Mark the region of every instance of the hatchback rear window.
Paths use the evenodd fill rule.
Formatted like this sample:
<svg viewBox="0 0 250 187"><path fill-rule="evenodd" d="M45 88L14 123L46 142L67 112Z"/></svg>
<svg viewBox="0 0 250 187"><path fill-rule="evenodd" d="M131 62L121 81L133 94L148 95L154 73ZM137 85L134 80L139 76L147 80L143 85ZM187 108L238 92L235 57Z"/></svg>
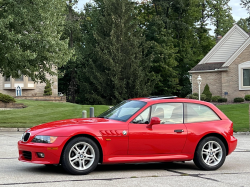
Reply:
<svg viewBox="0 0 250 187"><path fill-rule="evenodd" d="M211 109L208 107L203 105L195 104L186 103L185 106L186 110L185 114L185 123L193 123L198 122L213 121L220 120L220 119L216 113Z"/></svg>

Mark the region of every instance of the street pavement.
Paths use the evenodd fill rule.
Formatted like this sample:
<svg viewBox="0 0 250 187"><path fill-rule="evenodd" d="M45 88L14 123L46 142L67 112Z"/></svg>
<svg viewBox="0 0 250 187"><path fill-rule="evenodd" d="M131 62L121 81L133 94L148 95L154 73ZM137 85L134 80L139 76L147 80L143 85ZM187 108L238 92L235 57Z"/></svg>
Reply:
<svg viewBox="0 0 250 187"><path fill-rule="evenodd" d="M100 187L105 186L114 187L112 186L131 187L135 186L150 187L156 187L160 186L169 187L189 187L202 186L237 187L246 187L250 186L250 135L236 134L235 136L238 140L238 145L236 150L226 158L224 165L219 169L215 171L202 171L197 168L192 161L183 163L179 162L169 163L126 164L108 165L99 165L94 172L87 175L76 176L66 173L60 166L56 167L48 167L41 165L25 163L18 161L17 141L20 139L22 132L0 132L0 187L4 186L47 187L47 186L54 187L87 186L89 187L96 186Z"/></svg>

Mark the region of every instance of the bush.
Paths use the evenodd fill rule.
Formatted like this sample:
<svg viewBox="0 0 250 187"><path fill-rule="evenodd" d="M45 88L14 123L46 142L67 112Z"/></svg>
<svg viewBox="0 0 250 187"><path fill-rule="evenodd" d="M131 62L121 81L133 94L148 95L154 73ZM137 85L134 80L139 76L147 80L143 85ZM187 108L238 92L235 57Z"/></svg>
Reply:
<svg viewBox="0 0 250 187"><path fill-rule="evenodd" d="M199 97L199 94L198 93L194 93L191 95Z"/></svg>
<svg viewBox="0 0 250 187"><path fill-rule="evenodd" d="M198 96L194 96L193 94L192 99L194 99L198 100Z"/></svg>
<svg viewBox="0 0 250 187"><path fill-rule="evenodd" d="M0 93L0 101L1 101L5 103L16 102L14 98L8 95Z"/></svg>
<svg viewBox="0 0 250 187"><path fill-rule="evenodd" d="M246 101L250 101L250 95L245 95L245 99Z"/></svg>
<svg viewBox="0 0 250 187"><path fill-rule="evenodd" d="M201 94L200 98L202 101L206 101L206 95L205 94Z"/></svg>
<svg viewBox="0 0 250 187"><path fill-rule="evenodd" d="M52 91L50 82L47 82L44 90L44 95L43 93L44 96L48 96L52 95Z"/></svg>
<svg viewBox="0 0 250 187"><path fill-rule="evenodd" d="M192 98L192 94L188 94L185 98L193 99Z"/></svg>
<svg viewBox="0 0 250 187"><path fill-rule="evenodd" d="M220 96L212 96L211 101L214 102L218 102L218 99L222 97Z"/></svg>
<svg viewBox="0 0 250 187"><path fill-rule="evenodd" d="M204 91L201 93L204 94L206 95L206 101L210 102L212 97L212 93L210 92L208 84L206 84L205 88L204 86Z"/></svg>
<svg viewBox="0 0 250 187"><path fill-rule="evenodd" d="M227 102L227 98L220 98L219 97L218 102L222 103L220 102Z"/></svg>
<svg viewBox="0 0 250 187"><path fill-rule="evenodd" d="M244 98L238 97L236 98L234 98L234 102L244 102Z"/></svg>

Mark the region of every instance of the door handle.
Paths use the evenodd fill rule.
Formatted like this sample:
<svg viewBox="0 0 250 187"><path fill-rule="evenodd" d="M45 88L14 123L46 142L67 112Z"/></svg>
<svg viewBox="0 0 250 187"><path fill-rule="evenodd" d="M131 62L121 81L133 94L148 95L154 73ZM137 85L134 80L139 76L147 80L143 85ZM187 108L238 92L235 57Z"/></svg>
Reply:
<svg viewBox="0 0 250 187"><path fill-rule="evenodd" d="M174 132L179 133L181 133L185 131L182 129L177 129L175 130L174 131Z"/></svg>

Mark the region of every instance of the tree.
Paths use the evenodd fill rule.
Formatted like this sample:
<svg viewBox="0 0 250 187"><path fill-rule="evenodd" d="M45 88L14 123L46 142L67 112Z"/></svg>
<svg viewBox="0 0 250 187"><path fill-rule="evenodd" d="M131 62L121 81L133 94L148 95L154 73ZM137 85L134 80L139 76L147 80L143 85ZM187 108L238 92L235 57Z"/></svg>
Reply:
<svg viewBox="0 0 250 187"><path fill-rule="evenodd" d="M70 0L68 4L67 5L67 13L66 11L67 16L66 23L65 25L63 34L61 38L64 39L69 38L69 42L68 46L70 51L74 51L74 54L72 58L68 60L66 64L65 64L60 68L59 69L59 90L64 93L66 93L67 101L74 103L76 102L78 90L77 69L77 59L78 53L77 55L78 48L81 44L80 21L82 18L83 13L80 13L74 10L73 8L77 2L76 0Z"/></svg>
<svg viewBox="0 0 250 187"><path fill-rule="evenodd" d="M174 41L171 36L171 32L166 30L162 18L156 15L149 23L146 30L146 39L151 42L148 52L148 55L151 55L151 67L150 71L159 77L159 79L155 85L152 95L171 95L179 90L180 88L178 84L179 83L178 78L178 72L173 68L177 66L176 57L177 50L174 46Z"/></svg>
<svg viewBox="0 0 250 187"><path fill-rule="evenodd" d="M56 74L52 69L53 64L58 67L67 62L71 55L70 51L68 49L68 39L60 40L63 31L65 20L65 11L66 0L39 0L33 1L27 0L23 1L13 0L6 0L0 2L0 73L1 73L7 76L11 76L15 78L20 76L19 71L24 75L28 76L37 81L43 82L47 81L46 74L54 75Z"/></svg>
<svg viewBox="0 0 250 187"><path fill-rule="evenodd" d="M202 94L206 95L206 101L210 102L212 97L212 93L210 91L208 84L206 84L204 88L204 92L203 90Z"/></svg>
<svg viewBox="0 0 250 187"><path fill-rule="evenodd" d="M42 95L47 96L51 96L52 94L51 83L49 82L47 82L44 90L44 94Z"/></svg>
<svg viewBox="0 0 250 187"><path fill-rule="evenodd" d="M147 96L151 93L154 86L152 79L154 75L148 73L150 66L150 57L146 58L146 47L145 38L138 26L137 14L134 8L134 3L129 0L95 0L95 5L87 5L85 12L85 20L83 21L82 30L84 41L81 53L82 55L80 73L79 71L80 81L80 89L83 95L85 102L103 104L114 104L126 99L136 97Z"/></svg>
<svg viewBox="0 0 250 187"><path fill-rule="evenodd" d="M228 4L230 0L210 0L208 2L211 9L211 21L212 23L215 27L215 33L216 37L220 35L223 36L231 29L235 21L234 20L232 16L231 10L232 10L230 6Z"/></svg>
<svg viewBox="0 0 250 187"><path fill-rule="evenodd" d="M241 0L241 6L242 4L244 8L245 7L248 11L249 13L250 11L250 0Z"/></svg>
<svg viewBox="0 0 250 187"><path fill-rule="evenodd" d="M249 33L250 29L250 24L249 20L250 22L249 18L244 18L246 19L241 18L237 23L237 25L241 27L245 32Z"/></svg>

